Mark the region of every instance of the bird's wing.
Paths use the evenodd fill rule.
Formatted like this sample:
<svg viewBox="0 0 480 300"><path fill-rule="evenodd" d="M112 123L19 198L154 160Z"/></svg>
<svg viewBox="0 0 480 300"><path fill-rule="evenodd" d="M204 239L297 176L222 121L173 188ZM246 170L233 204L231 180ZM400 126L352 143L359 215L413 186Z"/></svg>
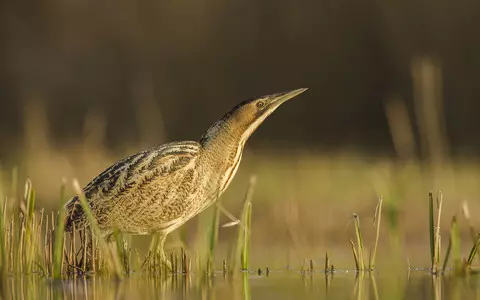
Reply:
<svg viewBox="0 0 480 300"><path fill-rule="evenodd" d="M197 158L201 147L197 142L174 142L155 148L134 154L116 163L101 173L82 189L89 206L93 209L100 203L120 196L127 191L144 184L160 176L165 176L180 170ZM78 195L69 200L66 204L66 214L65 227L67 231L70 231L74 222L78 228L83 226L86 220Z"/></svg>

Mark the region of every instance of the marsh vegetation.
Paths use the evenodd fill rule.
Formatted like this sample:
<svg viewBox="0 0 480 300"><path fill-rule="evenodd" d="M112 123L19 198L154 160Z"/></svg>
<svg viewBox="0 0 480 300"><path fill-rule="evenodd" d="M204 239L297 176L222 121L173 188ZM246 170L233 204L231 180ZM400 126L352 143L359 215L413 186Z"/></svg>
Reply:
<svg viewBox="0 0 480 300"><path fill-rule="evenodd" d="M290 294L278 294L280 299L297 294L307 298L317 296L354 296L360 299L380 299L385 296L429 298L436 299L478 295L476 262L480 240L472 218L468 202L462 202L458 208L441 191L425 193L415 205L422 214L411 214L417 218L415 237L422 243L404 242L411 233L400 215L404 209L400 203L393 203L385 197L374 199L365 206L358 206L362 213L347 212L337 226L345 228L341 243L329 243L324 251L295 248L298 257L289 257L287 248L275 248L268 236L252 238L261 219L255 219L256 203L260 207L261 174L250 178L246 191L238 194L241 205L235 210L225 208L223 200L199 217L201 229L195 238L200 240L190 244L181 240L183 233L179 233L180 244L167 246L172 267L168 268L143 241L118 233L108 242L102 237L95 225L65 234L63 228L64 213L62 204L67 198L65 191L68 184L79 190L78 182L64 182L58 189L57 204L59 209L51 212L37 206L36 191L30 179L24 182L22 192L17 194L18 172L13 169L8 180L2 180L2 193L0 229L2 289L3 297L29 299L39 294L49 298L59 297L76 299L82 295L114 297L130 295L148 295L153 298L159 295L190 298L225 297L249 298L253 295L261 295L264 288L288 289ZM308 243L306 232L299 231L299 214L291 204L286 229L290 230L290 247L300 247L299 239ZM269 250L268 256L258 255L252 248L259 249L257 243ZM219 241L220 232L229 230L232 237L222 236L226 241ZM302 258L300 253L309 253Z"/></svg>

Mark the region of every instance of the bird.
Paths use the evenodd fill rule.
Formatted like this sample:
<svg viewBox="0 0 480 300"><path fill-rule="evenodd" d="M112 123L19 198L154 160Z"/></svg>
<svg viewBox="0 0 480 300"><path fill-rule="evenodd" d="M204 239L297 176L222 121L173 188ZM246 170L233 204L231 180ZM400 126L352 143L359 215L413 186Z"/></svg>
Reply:
<svg viewBox="0 0 480 300"><path fill-rule="evenodd" d="M97 176L83 188L82 192L97 225L104 237L110 236L115 232L137 235L153 235L157 240L156 250L161 259L168 264L164 249L164 243L167 235L210 206L224 193L238 170L245 144L254 132L280 105L306 91L307 87L289 91L251 98L237 105L216 122L196 141L170 142L129 156L112 165ZM79 193L66 202L64 226L66 232L72 232L74 228L80 229L90 227L87 216L81 205Z"/></svg>

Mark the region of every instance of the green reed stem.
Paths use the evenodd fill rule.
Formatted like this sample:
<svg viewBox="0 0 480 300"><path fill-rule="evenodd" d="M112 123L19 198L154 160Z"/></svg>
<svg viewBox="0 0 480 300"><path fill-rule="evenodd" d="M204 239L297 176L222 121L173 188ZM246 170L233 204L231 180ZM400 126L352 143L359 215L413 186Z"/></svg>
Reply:
<svg viewBox="0 0 480 300"><path fill-rule="evenodd" d="M435 260L435 235L434 214L434 208L433 195L431 191L429 194L429 225L430 245L430 250L431 262L432 268L433 268Z"/></svg>
<svg viewBox="0 0 480 300"><path fill-rule="evenodd" d="M94 235L98 237L99 246L103 257L111 259L107 259L107 263L114 272L117 278L122 278L124 277L120 267L119 259L117 254L110 250L104 239L102 238L102 234L92 213L89 205L86 199L82 189L80 187L79 182L75 179L73 182L74 188L79 197L80 203L89 223Z"/></svg>
<svg viewBox="0 0 480 300"><path fill-rule="evenodd" d="M256 177L252 176L250 179L248 188L245 197L245 199L240 220L241 220L238 233L234 255L233 255L231 264L232 268L232 271L238 269L238 259L240 256L241 269L244 270L248 269L248 253L249 245L249 241L245 241L245 239L249 239L249 233L248 235L250 225L247 225L247 222L250 222L251 208L251 202L256 183Z"/></svg>
<svg viewBox="0 0 480 300"><path fill-rule="evenodd" d="M62 263L63 259L64 251L63 247L64 243L64 228L65 222L64 224L65 214L65 204L64 206L65 198L65 192L66 184L63 180L60 190L60 201L61 205L57 221L57 226L55 232L54 250L54 254L53 277L57 279L61 278L62 269L63 269Z"/></svg>
<svg viewBox="0 0 480 300"><path fill-rule="evenodd" d="M350 239L349 241L351 245L353 255L355 263L356 269L358 272L360 269L359 260L355 245L355 243Z"/></svg>
<svg viewBox="0 0 480 300"><path fill-rule="evenodd" d="M357 214L353 214L355 231L358 245L358 253L359 265L360 269L358 270L363 270L365 269L364 256L364 246L363 239L361 231L359 217Z"/></svg>
<svg viewBox="0 0 480 300"><path fill-rule="evenodd" d="M376 229L376 233L375 242L372 255L371 254L369 265L369 269L374 269L376 257L377 250L379 241L380 229L382 211L383 203L383 199L384 198L380 197L377 204L374 215L374 226Z"/></svg>
<svg viewBox="0 0 480 300"><path fill-rule="evenodd" d="M465 200L462 204L462 211L465 218L467 222L468 223L470 236L472 240L472 243L476 243L477 237L477 232L475 228L471 219L470 214L468 203Z"/></svg>
<svg viewBox="0 0 480 300"><path fill-rule="evenodd" d="M35 225L34 221L35 195L35 190L33 189L31 181L27 179L25 186L26 215L22 221L24 227L23 246L23 262L26 272L29 273L32 271L33 259L34 252L38 242L34 240L35 238Z"/></svg>
<svg viewBox="0 0 480 300"><path fill-rule="evenodd" d="M325 261L324 268L324 272L327 273L331 270L329 268L330 264L330 260L328 254L328 252L326 252L325 255Z"/></svg>
<svg viewBox="0 0 480 300"><path fill-rule="evenodd" d="M480 244L480 234L478 234L477 237L477 239L472 248L469 254L466 265L467 267L471 267L473 260L478 251Z"/></svg>
<svg viewBox="0 0 480 300"><path fill-rule="evenodd" d="M460 245L460 236L459 232L458 223L456 216L453 216L452 218L450 230L450 238L448 246L445 255L444 262L442 267L443 273L447 266L450 255L452 254L453 258L454 266L454 270L457 274L461 268Z"/></svg>
<svg viewBox="0 0 480 300"><path fill-rule="evenodd" d="M241 269L247 271L249 268L250 249L251 227L252 202L248 202L246 207L245 218L244 216L245 226L243 238L243 245L241 255Z"/></svg>
<svg viewBox="0 0 480 300"><path fill-rule="evenodd" d="M443 196L441 192L438 192L436 199L436 209L437 213L436 224L434 216L435 205L433 199L433 195L430 191L429 196L429 222L430 240L431 260L432 268L432 272L437 273L438 271L438 265L440 261L441 244L440 227L441 216L442 210Z"/></svg>
<svg viewBox="0 0 480 300"><path fill-rule="evenodd" d="M442 210L443 198L443 194L439 191L437 194L436 200L437 204L437 218L435 232L435 246L436 244L435 250L436 248L435 255L435 271L438 271L438 265L440 261L441 251L441 242L440 229L440 225Z"/></svg>
<svg viewBox="0 0 480 300"><path fill-rule="evenodd" d="M207 268L207 272L209 273L213 272L214 268L215 250L218 238L219 227L220 211L220 207L216 206L213 213L212 222L210 229L209 244L208 255Z"/></svg>

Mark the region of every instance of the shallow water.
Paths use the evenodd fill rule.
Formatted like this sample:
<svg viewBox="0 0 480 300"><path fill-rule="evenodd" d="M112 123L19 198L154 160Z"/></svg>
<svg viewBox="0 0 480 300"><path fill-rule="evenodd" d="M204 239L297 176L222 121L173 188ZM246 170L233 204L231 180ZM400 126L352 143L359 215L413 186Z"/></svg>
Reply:
<svg viewBox="0 0 480 300"><path fill-rule="evenodd" d="M255 274L241 274L235 278L225 277L220 273L208 278L196 275L181 275L158 278L134 274L123 280L93 278L81 278L59 281L42 278L36 275L14 276L7 277L2 283L2 299L9 299L170 299L480 299L479 276L453 277L448 275L441 277L433 276L424 271L403 272L395 274L369 273L361 274L351 271L339 271L327 276L322 272L309 273L273 271L268 276Z"/></svg>

